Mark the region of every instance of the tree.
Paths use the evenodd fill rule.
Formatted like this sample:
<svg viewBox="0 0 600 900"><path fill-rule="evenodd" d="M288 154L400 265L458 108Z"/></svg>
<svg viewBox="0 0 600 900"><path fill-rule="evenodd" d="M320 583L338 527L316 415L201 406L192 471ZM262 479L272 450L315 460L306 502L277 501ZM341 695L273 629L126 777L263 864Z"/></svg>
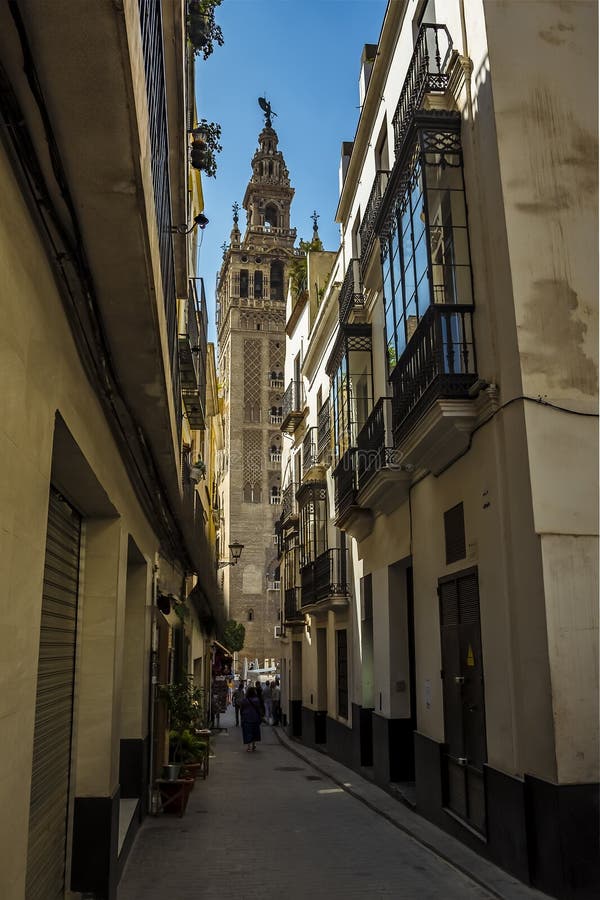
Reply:
<svg viewBox="0 0 600 900"><path fill-rule="evenodd" d="M224 627L222 639L224 645L233 652L241 651L244 645L245 639L245 626L230 618Z"/></svg>
<svg viewBox="0 0 600 900"><path fill-rule="evenodd" d="M307 289L307 253L313 251L322 251L324 247L319 237L314 238L310 241L300 240L297 256L295 256L290 265L289 271L292 282L292 293L295 299L299 298Z"/></svg>

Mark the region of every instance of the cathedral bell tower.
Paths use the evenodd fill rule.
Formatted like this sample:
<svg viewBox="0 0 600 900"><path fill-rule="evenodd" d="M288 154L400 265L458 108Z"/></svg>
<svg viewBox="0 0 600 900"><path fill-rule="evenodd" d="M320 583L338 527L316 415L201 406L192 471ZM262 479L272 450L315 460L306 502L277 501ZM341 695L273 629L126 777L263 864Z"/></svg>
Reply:
<svg viewBox="0 0 600 900"><path fill-rule="evenodd" d="M270 104L261 98L260 104L265 113L265 124L259 136L258 145L251 162L252 173L241 204L246 213L246 228L243 237L239 226L239 204L233 204L233 223L229 244L224 245L223 261L217 283L217 320L219 355L219 375L223 392L225 420L225 439L219 487L221 518L219 538L221 553L235 539L245 544L239 564L221 569L227 616L245 625L246 637L237 671L242 674L244 657L263 668L280 659L279 640L280 585L275 527L281 512L281 424L284 387L285 315L289 263L295 255L296 230L290 227L290 209L294 191L273 124Z"/></svg>

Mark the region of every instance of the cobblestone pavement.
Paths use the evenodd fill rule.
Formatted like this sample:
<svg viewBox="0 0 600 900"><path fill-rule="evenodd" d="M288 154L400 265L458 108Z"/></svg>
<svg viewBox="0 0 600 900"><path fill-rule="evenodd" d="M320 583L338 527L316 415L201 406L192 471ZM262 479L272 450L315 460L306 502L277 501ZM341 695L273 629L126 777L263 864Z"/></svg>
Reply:
<svg viewBox="0 0 600 900"><path fill-rule="evenodd" d="M231 711L220 722L229 729L213 738L215 758L211 759L209 779L197 781L183 818L168 816L148 817L140 829L120 883L118 900L193 900L228 897L240 900L275 898L373 898L380 897L459 900L474 898L542 896L519 885L515 893L489 892L406 833L385 817L351 794L337 782L283 745L271 727L262 727L263 739L255 754L245 753ZM363 780L339 766L356 784ZM407 809L402 814L419 818Z"/></svg>

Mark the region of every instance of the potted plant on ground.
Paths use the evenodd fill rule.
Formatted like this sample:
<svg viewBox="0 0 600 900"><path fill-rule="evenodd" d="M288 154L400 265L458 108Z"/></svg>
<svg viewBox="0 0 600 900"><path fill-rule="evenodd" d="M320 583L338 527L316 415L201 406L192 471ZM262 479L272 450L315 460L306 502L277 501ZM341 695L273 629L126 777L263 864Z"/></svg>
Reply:
<svg viewBox="0 0 600 900"><path fill-rule="evenodd" d="M189 748L194 729L201 726L203 713L202 692L194 687L192 677L188 676L182 681L162 686L160 694L167 706L170 726L169 755L169 763L164 768L164 777L160 784L163 811L183 815L189 795L193 786L194 779L180 772L184 757L184 747L187 743Z"/></svg>
<svg viewBox="0 0 600 900"><path fill-rule="evenodd" d="M205 769L205 756L208 752L208 741L202 740L189 730L187 729L180 733L173 731L170 732L170 742L174 744L173 756L179 760L181 764L181 768L180 773L181 777L190 777L195 780Z"/></svg>

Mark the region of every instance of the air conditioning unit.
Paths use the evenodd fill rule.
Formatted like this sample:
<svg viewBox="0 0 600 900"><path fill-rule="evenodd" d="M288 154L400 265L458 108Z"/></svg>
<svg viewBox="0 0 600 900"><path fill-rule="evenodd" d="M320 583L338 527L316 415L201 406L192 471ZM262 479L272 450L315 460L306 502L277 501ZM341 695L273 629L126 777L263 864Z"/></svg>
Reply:
<svg viewBox="0 0 600 900"><path fill-rule="evenodd" d="M281 638L283 629L281 625L275 625L274 628L274 637L277 638Z"/></svg>

